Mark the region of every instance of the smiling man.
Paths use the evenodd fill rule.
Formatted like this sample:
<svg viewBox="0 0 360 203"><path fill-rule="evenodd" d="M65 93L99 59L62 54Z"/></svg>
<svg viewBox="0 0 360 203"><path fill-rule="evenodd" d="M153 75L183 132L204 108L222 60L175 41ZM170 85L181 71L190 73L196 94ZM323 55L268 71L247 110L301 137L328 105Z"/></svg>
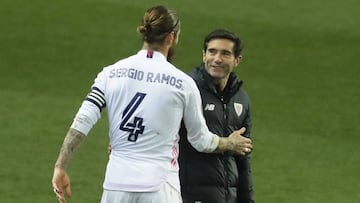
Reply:
<svg viewBox="0 0 360 203"><path fill-rule="evenodd" d="M242 87L242 82L233 71L239 64L242 58L242 43L239 37L230 31L219 29L211 32L205 37L203 51L203 64L190 72L190 76L194 79L201 94L203 113L209 129L214 133L227 136L234 130L246 127L246 131L244 136L250 138L251 125L250 102L249 97ZM254 202L253 196L252 181L250 166L250 155L238 155L227 153L207 154L196 151L186 139L186 131L183 126L180 131L180 154L179 158L180 170L181 191L184 203L250 203Z"/></svg>

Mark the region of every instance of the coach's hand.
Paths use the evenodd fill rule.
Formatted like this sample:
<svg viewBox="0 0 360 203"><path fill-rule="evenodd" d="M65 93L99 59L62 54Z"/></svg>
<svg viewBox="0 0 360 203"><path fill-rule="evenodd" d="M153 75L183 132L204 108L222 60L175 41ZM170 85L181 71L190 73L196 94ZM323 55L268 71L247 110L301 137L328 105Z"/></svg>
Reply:
<svg viewBox="0 0 360 203"><path fill-rule="evenodd" d="M245 133L246 129L247 128L243 127L239 130L235 131L231 134L229 135L229 139L232 143L233 144L233 148L232 151L239 154L244 155L251 152L252 148L252 143L251 139L247 138L243 136L241 136Z"/></svg>
<svg viewBox="0 0 360 203"><path fill-rule="evenodd" d="M65 190L67 197L71 197L70 180L65 170L61 168L55 167L52 181L52 185L55 193L60 203L66 203L66 201L64 195L64 190Z"/></svg>

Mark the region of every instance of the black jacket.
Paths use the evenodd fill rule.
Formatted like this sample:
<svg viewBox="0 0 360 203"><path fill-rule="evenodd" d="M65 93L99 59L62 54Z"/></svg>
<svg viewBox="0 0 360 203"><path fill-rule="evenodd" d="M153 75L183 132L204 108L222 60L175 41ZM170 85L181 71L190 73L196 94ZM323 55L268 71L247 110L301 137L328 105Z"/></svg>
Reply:
<svg viewBox="0 0 360 203"><path fill-rule="evenodd" d="M182 196L185 203L193 203L196 201L203 203L247 203L254 202L253 197L252 180L250 166L250 155L245 156L231 155L227 153L217 154L209 154L197 152L186 139L186 130L183 124L180 130L179 162L180 166L180 179ZM243 127L247 129L245 136L250 137L251 124L250 103L248 95L242 88L242 83L233 72L231 74L228 83L222 94L217 93L210 76L205 70L203 65L196 68L190 72L190 76L194 79L201 93L204 116L210 131L218 135L227 136L232 132Z"/></svg>

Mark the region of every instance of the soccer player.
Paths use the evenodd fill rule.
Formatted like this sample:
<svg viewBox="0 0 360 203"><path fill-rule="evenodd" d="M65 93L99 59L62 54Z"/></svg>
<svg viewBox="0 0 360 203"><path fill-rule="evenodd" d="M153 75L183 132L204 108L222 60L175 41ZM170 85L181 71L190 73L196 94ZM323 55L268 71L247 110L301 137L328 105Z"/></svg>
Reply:
<svg viewBox="0 0 360 203"><path fill-rule="evenodd" d="M189 74L195 81L200 91L203 105L204 116L211 132L224 135L230 134L234 129L238 129L245 126L246 130L245 136L250 138L251 125L250 100L248 95L243 88L242 82L233 71L241 61L243 45L239 37L235 34L227 30L221 29L216 29L211 32L204 38L203 47L203 64L193 69ZM250 166L250 154L244 156L227 153L211 154L207 154L196 151L186 139L186 130L183 126L180 131L180 140L179 147L180 153L179 157L181 190L184 203L192 203L196 202L211 203L254 203L253 197L252 180Z"/></svg>
<svg viewBox="0 0 360 203"><path fill-rule="evenodd" d="M85 138L88 133L101 116L101 110L106 107L108 114L110 143L113 148L107 165L103 187L102 203L122 202L143 203L177 203L182 201L180 193L180 186L178 174L178 132L182 118L188 131L188 136L189 141L195 149L204 152L221 152L228 151L235 153L244 154L251 151L252 146L251 140L241 136L245 132L245 128L235 131L227 138L211 133L208 129L202 114L200 94L193 80L170 63L180 34L180 21L175 12L163 6L155 6L145 12L142 23L138 28L138 32L142 34L143 40L143 47L138 53L105 68L98 74L90 91L77 113L64 141L54 168L52 183L55 192L60 202L65 202L65 194L71 197L70 182L66 170L69 160Z"/></svg>

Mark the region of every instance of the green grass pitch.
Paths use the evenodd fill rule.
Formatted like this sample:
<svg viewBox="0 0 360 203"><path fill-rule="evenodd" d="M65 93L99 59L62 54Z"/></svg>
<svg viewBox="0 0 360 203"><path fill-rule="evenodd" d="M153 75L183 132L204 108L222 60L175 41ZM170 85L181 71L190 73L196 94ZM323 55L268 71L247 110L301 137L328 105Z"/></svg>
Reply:
<svg viewBox="0 0 360 203"><path fill-rule="evenodd" d="M57 202L52 190L51 181L53 166L65 134L76 112L87 93L94 78L101 68L138 51L142 44L136 28L145 10L151 6L162 3L177 10L182 22L182 30L174 64L186 72L201 62L203 36L215 28L227 28L239 34L245 43L242 62L236 70L252 99L253 117L253 138L254 146L252 165L256 203L357 203L360 199L360 151L359 146L360 118L360 65L359 58L360 50L359 1L321 0L306 1L286 0L193 1L117 0L48 1L42 0L23 1L19 0L1 0L0 5L0 194L0 203L42 203ZM88 138L69 166L73 196L68 202L84 203L99 202L102 191L102 184L107 157L107 121L104 113L103 118L90 133Z"/></svg>

